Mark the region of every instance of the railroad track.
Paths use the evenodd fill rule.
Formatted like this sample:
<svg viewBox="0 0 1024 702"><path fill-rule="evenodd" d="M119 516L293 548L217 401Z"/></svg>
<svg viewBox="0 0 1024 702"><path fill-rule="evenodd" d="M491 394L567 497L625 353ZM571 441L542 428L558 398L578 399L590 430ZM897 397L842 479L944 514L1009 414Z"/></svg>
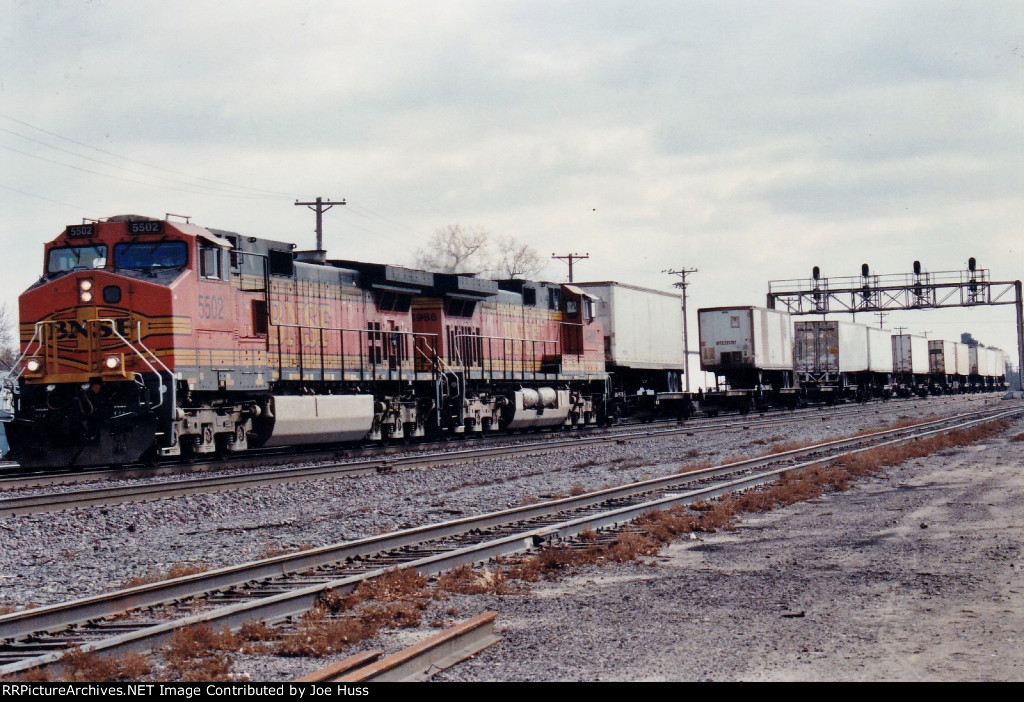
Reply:
<svg viewBox="0 0 1024 702"><path fill-rule="evenodd" d="M648 511L705 500L773 481L783 472L886 444L895 444L1024 413L1024 406L1009 409L980 411L834 441L598 491L299 552L0 617L0 676L59 662L63 650L73 645L107 654L152 650L162 645L177 629L202 622L236 629L248 621L279 622L308 610L326 590L345 592L393 567L409 567L429 575L574 536L584 530L613 529Z"/></svg>
<svg viewBox="0 0 1024 702"><path fill-rule="evenodd" d="M73 490L61 492L48 492L0 499L0 518L38 514L71 509L104 507L122 504L272 485L288 484L334 477L347 477L405 470L415 470L498 457L525 456L581 447L710 432L773 426L805 421L806 414L776 415L757 419L728 420L699 424L673 425L667 428L596 433L549 434L542 440L492 446L475 446L442 452L394 455L320 465L270 469L241 473ZM875 412L872 407L834 411L846 417ZM38 487L32 480L13 479L0 482L0 486L25 483L22 487Z"/></svg>
<svg viewBox="0 0 1024 702"><path fill-rule="evenodd" d="M401 444L291 451L276 449L265 453L251 452L221 460L212 458L189 464L172 461L155 466L132 465L115 467L82 468L24 469L12 462L0 463L0 492L110 480L141 479L172 475L255 469L291 464L299 460L309 462L327 460L339 465L363 459L385 461L392 457L428 452L452 451L461 441L438 441L426 443ZM611 428L593 428L568 435L606 437L654 430L658 427L686 427L687 431L700 432L749 426L755 422L762 426L791 423L810 414L852 416L874 412L880 407L905 408L938 407L958 401L954 397L937 399L903 398L852 405L812 406L790 411L692 418L681 424L679 420L656 420L618 425ZM560 432L545 432L542 439L512 435L467 437L472 443L485 442L506 445L521 443L542 443L550 437L566 436Z"/></svg>

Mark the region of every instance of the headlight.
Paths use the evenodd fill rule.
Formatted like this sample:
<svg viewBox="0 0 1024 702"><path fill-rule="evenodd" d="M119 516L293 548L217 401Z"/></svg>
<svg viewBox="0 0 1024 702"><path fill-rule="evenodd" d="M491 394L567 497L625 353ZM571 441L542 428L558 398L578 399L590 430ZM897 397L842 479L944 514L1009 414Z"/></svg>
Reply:
<svg viewBox="0 0 1024 702"><path fill-rule="evenodd" d="M93 282L91 279L82 279L78 282L80 302L89 303L93 301L94 297L94 293L92 292Z"/></svg>
<svg viewBox="0 0 1024 702"><path fill-rule="evenodd" d="M115 356L110 356L105 359L104 363L105 367L109 370L114 370L119 367L121 362L119 357Z"/></svg>
<svg viewBox="0 0 1024 702"><path fill-rule="evenodd" d="M35 373L41 369L42 365L40 360L35 358L31 358L26 363L26 369L28 372Z"/></svg>

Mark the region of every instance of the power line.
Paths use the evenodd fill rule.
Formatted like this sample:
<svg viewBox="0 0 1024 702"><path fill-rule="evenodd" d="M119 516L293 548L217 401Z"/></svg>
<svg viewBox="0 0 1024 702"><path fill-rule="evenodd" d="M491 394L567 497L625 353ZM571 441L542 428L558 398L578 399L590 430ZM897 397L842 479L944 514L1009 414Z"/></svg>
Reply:
<svg viewBox="0 0 1024 702"><path fill-rule="evenodd" d="M576 253L572 253L565 255L557 255L553 253L551 257L554 259L560 259L568 261L568 282L573 282L573 266L574 260L583 260L589 258L589 253L581 255Z"/></svg>
<svg viewBox="0 0 1024 702"><path fill-rule="evenodd" d="M238 189L253 191L284 198L291 198L293 195L249 187L197 176L165 168L134 159L100 148L76 140L38 127L31 124L0 113L0 117L62 140L133 163L157 170L189 178L218 184Z"/></svg>
<svg viewBox="0 0 1024 702"><path fill-rule="evenodd" d="M699 269L693 268L683 268L679 270L664 270L663 273L680 277L680 281L672 284L673 286L681 290L681 295L683 326L684 362L684 379L686 392L690 391L689 355L688 340L687 317L687 295L686 291L688 286L687 277L688 273L694 273L699 271Z"/></svg>
<svg viewBox="0 0 1024 702"><path fill-rule="evenodd" d="M321 260L325 259L325 253L323 249L323 234L322 221L324 213L336 205L346 205L346 200L335 201L325 200L321 197L317 197L314 202L300 202L296 199L295 206L306 206L316 213L316 255Z"/></svg>
<svg viewBox="0 0 1024 702"><path fill-rule="evenodd" d="M0 148L52 164L103 177L151 187L158 187L196 195L211 194L200 191L156 184L101 172L65 163L23 151L1 144ZM220 196L242 199L269 199L263 196L224 193Z"/></svg>

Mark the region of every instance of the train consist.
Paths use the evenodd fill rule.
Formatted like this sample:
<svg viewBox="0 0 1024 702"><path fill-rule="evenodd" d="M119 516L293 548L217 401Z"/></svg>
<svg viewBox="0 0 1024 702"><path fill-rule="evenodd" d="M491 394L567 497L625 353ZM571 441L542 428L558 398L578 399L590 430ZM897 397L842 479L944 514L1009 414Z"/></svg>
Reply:
<svg viewBox="0 0 1024 702"><path fill-rule="evenodd" d="M14 459L26 466L69 466L130 463L170 456L223 455L263 447L448 437L477 433L595 425L654 404L657 392L678 400L683 358L678 296L609 282L578 286L519 280L495 281L357 261L329 260L319 251L296 251L296 245L170 221L127 215L69 227L45 247L44 275L19 298L22 359L10 380L15 410L6 430ZM659 344L650 344L645 332L656 319L666 334Z"/></svg>
<svg viewBox="0 0 1024 702"><path fill-rule="evenodd" d="M696 393L683 392L683 332L679 295L607 281L570 284L516 280L496 281L374 263L327 259L323 251L297 251L294 244L197 226L184 222L125 215L68 227L45 247L43 276L19 298L22 357L6 382L14 401L6 430L12 457L24 466L75 466L134 463L168 457L222 456L258 448L453 437L493 432L584 427L657 412L686 417L696 406L712 415L720 410L797 405L811 398L828 401L903 393L977 390L1002 386L1002 352L899 336L837 322L793 322L786 313L750 307L700 310L701 368L716 373L717 387Z"/></svg>
<svg viewBox="0 0 1024 702"><path fill-rule="evenodd" d="M716 387L700 394L702 408L711 414L726 408L742 412L770 407L793 407L804 401L834 402L903 396L992 391L1005 388L1005 354L999 349L892 332L855 323L829 320L792 321L787 312L753 307L730 307L698 310L701 368L716 375Z"/></svg>

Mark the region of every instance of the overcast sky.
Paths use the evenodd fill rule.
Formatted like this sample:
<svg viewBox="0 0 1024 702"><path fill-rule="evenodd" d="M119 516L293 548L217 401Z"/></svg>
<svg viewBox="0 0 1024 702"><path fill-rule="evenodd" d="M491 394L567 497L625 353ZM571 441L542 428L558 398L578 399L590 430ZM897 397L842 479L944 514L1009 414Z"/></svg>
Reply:
<svg viewBox="0 0 1024 702"><path fill-rule="evenodd" d="M930 271L960 270L971 255L999 281L1023 278L1021 233L1024 211L1024 2L812 2L582 1L578 2L261 0L179 3L150 0L0 0L0 235L4 244L0 296L10 306L41 271L41 247L68 224L118 214L186 214L202 225L314 245L314 213L293 203L319 196L348 200L325 217L325 246L333 257L407 264L436 228L452 223L478 225L552 253L590 253L576 268L576 280L610 280L665 289L673 280L663 269L693 267L689 307L764 304L768 280L806 278L815 264L828 276L857 276L864 261L878 274L907 272L916 258ZM1015 355L1014 311L1012 307L893 314L884 321L952 340L966 331ZM563 281L567 266L551 260L544 277Z"/></svg>

